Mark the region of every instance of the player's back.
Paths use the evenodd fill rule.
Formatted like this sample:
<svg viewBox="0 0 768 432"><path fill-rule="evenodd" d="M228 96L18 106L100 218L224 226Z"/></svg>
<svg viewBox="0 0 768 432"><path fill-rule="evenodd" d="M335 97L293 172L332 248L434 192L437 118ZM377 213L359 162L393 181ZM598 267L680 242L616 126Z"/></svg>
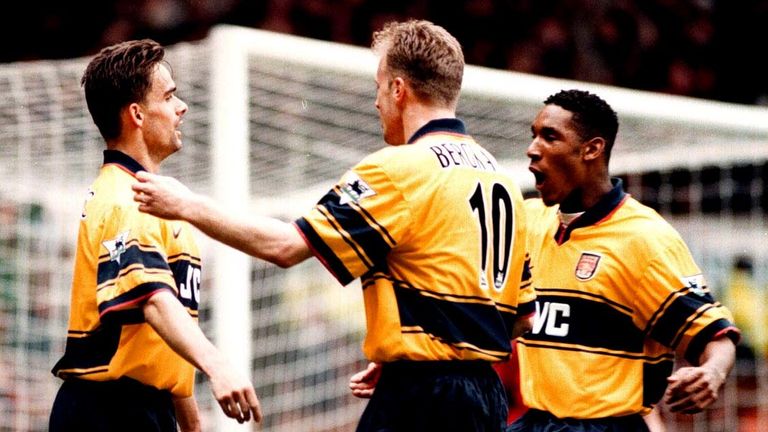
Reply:
<svg viewBox="0 0 768 432"><path fill-rule="evenodd" d="M466 134L437 130L422 135L408 145L386 148L363 161L355 170L364 178L375 172L388 177L388 182L372 181L379 184L387 184L403 197L400 203L388 212L394 219L385 225L395 227L396 242L386 257L386 267L363 278L367 305L379 304L394 285L394 309L367 307L368 319L391 324L370 326L366 350L374 358L389 356L435 360L456 359L476 359L497 360L505 358L510 349L508 332L518 312L518 297L523 272L527 275L526 258L526 225L520 189L511 177L503 171L494 157ZM375 195L368 205L363 202L362 207L375 209ZM395 338L386 331L401 329Z"/></svg>
<svg viewBox="0 0 768 432"><path fill-rule="evenodd" d="M519 273L524 255L525 216L521 211L522 196L518 187L508 174L504 173L493 156L467 136L436 133L423 137L413 144L389 148L381 163L387 173L391 176L393 185L399 189L410 213L408 233L389 257L390 271L438 293L472 296L484 295L496 298L512 279L512 287L519 283Z"/></svg>
<svg viewBox="0 0 768 432"><path fill-rule="evenodd" d="M465 133L463 122L457 119L432 120L417 132L407 145L385 148L365 158L344 175L338 184L325 195L309 213L295 222L318 257L343 285L360 276L363 286L368 331L364 344L365 357L373 361L388 362L398 360L481 360L496 361L506 359L511 349L509 332L518 314L526 315L533 312L532 289L520 290L530 285L527 269L525 218L520 190L511 177L501 170L495 158Z"/></svg>

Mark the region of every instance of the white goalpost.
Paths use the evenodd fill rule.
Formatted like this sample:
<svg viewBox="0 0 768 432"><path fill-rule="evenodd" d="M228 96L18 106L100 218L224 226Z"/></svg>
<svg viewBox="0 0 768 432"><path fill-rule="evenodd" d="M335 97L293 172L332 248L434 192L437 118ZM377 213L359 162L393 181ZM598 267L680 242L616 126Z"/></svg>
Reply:
<svg viewBox="0 0 768 432"><path fill-rule="evenodd" d="M373 105L373 79L377 61L369 49L343 45L223 25L213 32L213 52L229 50L247 58L249 73L244 77L248 82L228 80L228 85L249 89L249 109L253 202L255 212L271 208L272 214L288 218L296 217L324 193L345 169L382 144L378 134L378 121ZM525 147L528 142L530 123L545 97L563 88L580 88L595 92L607 100L620 114L621 128L612 163L614 174L626 176L630 191L643 195L642 176L646 173L688 170L695 173L709 166L761 165L768 159L768 110L763 107L744 106L629 90L607 86L546 78L471 66L466 71L459 112L476 138L492 150L525 187L531 187L531 178L526 169ZM733 215L726 211L714 216L703 215L701 210L692 209L687 215L678 217L676 223L702 259L720 265L713 271L715 276L725 277L724 262L738 252L747 251L763 262L768 260L754 234L766 225L758 222L751 230L743 227L762 219L755 211L753 216ZM290 194L276 189L270 174L290 184ZM229 142L213 143L213 154L227 151ZM702 198L701 188L694 184L689 192L694 201ZM353 290L330 286L329 290L343 296ZM710 242L718 238L722 248L713 252ZM722 187L725 196L729 186L726 178ZM275 160L286 162L279 168L272 165ZM319 427L311 421L297 425ZM346 377L342 375L337 384L343 387ZM728 240L721 240L723 231L728 232ZM273 149L267 155L261 144Z"/></svg>
<svg viewBox="0 0 768 432"><path fill-rule="evenodd" d="M205 40L167 47L179 95L190 107L183 124L184 148L165 162L161 172L178 178L194 190L211 195L233 212L267 214L289 221L303 214L353 164L384 145L374 104L376 58L368 49L232 26L218 26ZM560 89L579 88L598 93L618 111L621 126L611 162L613 174L623 177L629 192L658 209L681 231L717 291L726 285L731 259L744 253L754 259L756 283L768 285L768 251L763 247L768 235L768 108L714 102L467 66L458 112L470 131L530 191L532 181L524 151L530 140L530 124L545 98ZM0 64L0 131L0 430L29 431L45 429L58 382L49 372L64 348L75 235L83 194L100 166L103 143L89 117L78 81L88 59ZM203 255L202 328L240 369L251 376L265 413L261 431L353 431L365 403L351 396L347 386L350 375L366 365L360 348L365 327L360 283L342 288L315 259L286 270L251 258L199 235ZM254 430L223 417L211 396L209 385L201 375L196 388L206 430ZM705 418L706 424L737 424L740 407L723 402L722 417ZM760 385L755 401L759 415L768 416L768 386ZM671 426L683 420L668 417ZM743 391L734 383L728 391Z"/></svg>

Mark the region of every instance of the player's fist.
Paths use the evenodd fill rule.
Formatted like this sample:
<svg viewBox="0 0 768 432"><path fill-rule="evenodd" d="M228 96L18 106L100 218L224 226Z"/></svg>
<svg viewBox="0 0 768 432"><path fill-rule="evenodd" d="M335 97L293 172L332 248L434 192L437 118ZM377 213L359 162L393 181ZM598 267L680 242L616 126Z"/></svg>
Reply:
<svg viewBox="0 0 768 432"><path fill-rule="evenodd" d="M349 386L354 396L362 398L370 398L373 394L377 383L380 377L382 366L378 363L370 362L366 369L355 374L350 379Z"/></svg>

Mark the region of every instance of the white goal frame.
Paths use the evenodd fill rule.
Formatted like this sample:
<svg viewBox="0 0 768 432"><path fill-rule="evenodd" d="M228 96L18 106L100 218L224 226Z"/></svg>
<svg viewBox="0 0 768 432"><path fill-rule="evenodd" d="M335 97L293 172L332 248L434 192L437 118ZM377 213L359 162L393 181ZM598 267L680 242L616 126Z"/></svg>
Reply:
<svg viewBox="0 0 768 432"><path fill-rule="evenodd" d="M696 150L683 154L679 147L655 147L651 158L647 149L623 151L612 156L612 172L628 173L668 166L670 160L677 160L680 167L698 167L708 164L768 160L768 111L765 107L747 106L632 90L596 84L541 77L507 71L495 70L471 65L466 68L463 87L463 93L490 95L513 103L539 107L545 97L562 89L578 88L595 92L611 104L622 121L673 123L673 128L712 129L727 131L737 136L748 130L739 143L716 141L710 143L690 142ZM212 71L211 156L213 163L213 194L225 204L239 211L248 210L248 202L257 213L284 214L285 197L273 200L248 189L249 182L247 166L251 132L248 128L249 108L246 98L248 85L247 57L252 55L293 62L331 72L336 71L374 77L377 61L370 49L350 46L222 24L213 29L210 36ZM250 312L244 299L250 298L248 279L251 269L248 259L222 246L215 246L215 310L227 312L215 314L214 325L216 342L226 353L228 357L241 360L237 367L247 371L251 345L235 330L251 322ZM526 169L527 161L522 157L514 160L503 160L502 164L513 172L524 187L531 187L531 178ZM305 193L299 193L295 199L310 204L328 185L308 185ZM220 417L218 430L236 430L231 422ZM730 152L728 146L741 145L739 151Z"/></svg>
<svg viewBox="0 0 768 432"><path fill-rule="evenodd" d="M376 57L368 47L355 47L223 24L214 28L206 39L166 46L180 97L191 107L183 121L184 149L163 162L161 171L216 199L227 212L273 216L290 222L311 207L348 169L368 153L384 146L374 104ZM530 141L530 124L546 97L567 87L591 90L607 100L618 113L621 128L610 160L612 174L626 178L627 192L658 205L660 211L681 233L705 273L721 287L732 257L745 252L755 259L755 277L760 286L768 286L768 250L763 246L768 232L768 107L738 105L523 74L469 65L466 69L457 115L465 121L469 132L516 177L526 192L533 192L525 149ZM90 118L79 82L89 57L0 64L0 141L0 377L0 428L22 432L45 429L50 406L61 381L49 372L64 350L77 225L84 194L101 165L104 142ZM348 376L366 363L360 348L365 326L360 281L341 288L316 259L283 270L217 243L200 234L205 297L200 310L200 326L233 363L233 367L252 378L266 415L260 430L275 432L302 430L335 432L352 431L365 403L349 394ZM196 390L205 430L228 431L250 429L222 416L203 375ZM764 373L759 396L748 400L768 401L768 372ZM763 420L768 421L768 402L758 402ZM690 204L690 212L672 210L678 203ZM736 408L731 399L721 398L731 414ZM689 183L673 183L682 173ZM747 211L737 208L747 199Z"/></svg>

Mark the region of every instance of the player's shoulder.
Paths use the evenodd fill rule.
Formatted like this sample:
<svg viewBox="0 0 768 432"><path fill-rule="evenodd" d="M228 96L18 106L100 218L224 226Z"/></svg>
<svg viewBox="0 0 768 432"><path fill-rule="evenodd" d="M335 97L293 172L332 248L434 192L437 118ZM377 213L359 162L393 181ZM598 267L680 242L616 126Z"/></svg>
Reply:
<svg viewBox="0 0 768 432"><path fill-rule="evenodd" d="M133 198L134 194L131 187L136 180L131 174L116 166L112 165L105 165L100 171L98 175L91 185L94 200L108 207L132 207L134 203Z"/></svg>
<svg viewBox="0 0 768 432"><path fill-rule="evenodd" d="M625 239L632 239L636 243L642 243L646 248L653 249L665 249L673 245L681 245L683 241L681 236L674 226L662 216L657 211L650 207L629 196L625 201L616 216L617 225L621 225Z"/></svg>
<svg viewBox="0 0 768 432"><path fill-rule="evenodd" d="M357 168L362 169L378 168L384 171L405 172L418 172L431 166L434 165L434 157L427 149L422 146L407 144L401 145L391 145L380 149L370 154L364 158L357 164Z"/></svg>
<svg viewBox="0 0 768 432"><path fill-rule="evenodd" d="M93 220L101 219L106 221L110 220L117 223L130 224L139 223L147 226L146 220L155 218L138 210L138 204L134 200L134 193L131 187L136 180L131 173L115 165L104 165L87 191L86 202L86 207L89 219Z"/></svg>
<svg viewBox="0 0 768 432"><path fill-rule="evenodd" d="M674 234L677 232L670 223L654 209L642 203L631 196L627 196L622 206L618 215L625 224L635 226L633 227L640 232L648 232L647 230L651 230L650 232L662 232L666 234Z"/></svg>

